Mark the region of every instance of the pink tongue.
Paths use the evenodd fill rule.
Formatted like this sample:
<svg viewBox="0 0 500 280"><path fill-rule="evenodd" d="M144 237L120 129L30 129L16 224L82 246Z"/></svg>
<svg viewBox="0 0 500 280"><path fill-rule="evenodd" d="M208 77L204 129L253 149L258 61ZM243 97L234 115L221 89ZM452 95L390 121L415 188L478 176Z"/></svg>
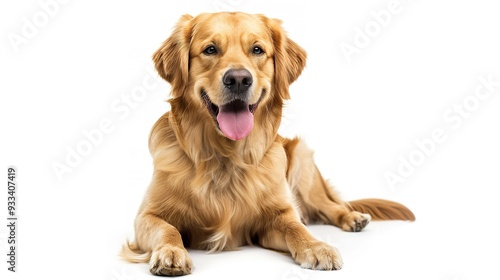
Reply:
<svg viewBox="0 0 500 280"><path fill-rule="evenodd" d="M217 120L219 124L221 130L225 136L232 140L238 140L244 138L249 134L253 127L254 121L253 114L249 111L248 106L246 106L240 110L233 110L230 108L221 108L221 109L217 116Z"/></svg>

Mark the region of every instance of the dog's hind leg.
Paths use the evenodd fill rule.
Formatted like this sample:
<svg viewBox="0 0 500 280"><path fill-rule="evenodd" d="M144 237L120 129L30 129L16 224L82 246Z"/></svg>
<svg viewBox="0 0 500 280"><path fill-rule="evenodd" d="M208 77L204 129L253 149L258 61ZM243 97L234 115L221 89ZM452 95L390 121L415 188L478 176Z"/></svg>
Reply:
<svg viewBox="0 0 500 280"><path fill-rule="evenodd" d="M350 210L323 178L314 162L313 153L305 144L305 143L297 138L289 140L286 140L284 145L288 158L287 180L294 196L302 219L305 223L319 221L339 227L346 231L359 231L367 225L370 220L370 215Z"/></svg>
<svg viewBox="0 0 500 280"><path fill-rule="evenodd" d="M402 205L398 203L386 200L378 199L365 199L345 203L322 176L314 162L313 153L300 139L296 138L293 139L284 139L284 146L288 159L287 179L295 199L297 207L301 215L302 220L306 223L310 221L319 221L336 226L346 231L351 231L355 232L360 231L369 223L371 219L378 220L414 220L415 218L412 212Z"/></svg>

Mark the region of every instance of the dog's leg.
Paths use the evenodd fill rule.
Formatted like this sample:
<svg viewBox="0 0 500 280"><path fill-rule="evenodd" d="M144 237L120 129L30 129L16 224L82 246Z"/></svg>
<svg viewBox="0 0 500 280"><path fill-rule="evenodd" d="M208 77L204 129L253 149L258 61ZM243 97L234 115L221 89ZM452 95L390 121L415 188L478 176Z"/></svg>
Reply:
<svg viewBox="0 0 500 280"><path fill-rule="evenodd" d="M320 220L324 222L338 227L346 231L360 231L368 224L371 219L370 215L350 210L346 205L331 188L328 183L324 180L314 162L313 153L303 142L296 138L291 140L285 140L285 149L289 159L287 175L288 182L297 202L302 218L306 222L310 220Z"/></svg>
<svg viewBox="0 0 500 280"><path fill-rule="evenodd" d="M318 219L325 223L336 226L344 230L344 231L357 232L361 231L371 220L371 216L368 214L361 213L357 211L351 211L338 197L324 181L317 170L317 178L322 180L321 189L317 188L313 190L314 194L309 197L310 198L306 203L312 207L316 207L315 211Z"/></svg>
<svg viewBox="0 0 500 280"><path fill-rule="evenodd" d="M300 221L292 209L282 212L276 217L267 228L259 237L259 242L261 246L268 248L286 252L290 252L295 261L303 268L326 270L337 270L341 268L343 263L340 254L337 249L325 243L314 238Z"/></svg>
<svg viewBox="0 0 500 280"><path fill-rule="evenodd" d="M147 211L142 211L137 217L135 222L136 238L136 242L142 251L152 252L149 263L151 273L157 275L175 276L189 274L191 273L192 263L187 251L183 245L181 235L177 229L173 226L157 216L151 214L147 214Z"/></svg>

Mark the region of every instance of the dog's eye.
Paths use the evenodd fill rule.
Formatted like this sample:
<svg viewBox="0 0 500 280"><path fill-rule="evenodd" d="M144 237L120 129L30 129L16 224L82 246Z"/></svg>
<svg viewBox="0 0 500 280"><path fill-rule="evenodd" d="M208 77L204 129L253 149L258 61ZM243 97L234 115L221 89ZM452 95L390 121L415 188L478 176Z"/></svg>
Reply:
<svg viewBox="0 0 500 280"><path fill-rule="evenodd" d="M254 46L252 50L253 54L259 55L264 53L263 49L257 46Z"/></svg>
<svg viewBox="0 0 500 280"><path fill-rule="evenodd" d="M217 48L216 50L215 46L209 46L205 49L204 49L203 53L207 55L213 55L217 53Z"/></svg>

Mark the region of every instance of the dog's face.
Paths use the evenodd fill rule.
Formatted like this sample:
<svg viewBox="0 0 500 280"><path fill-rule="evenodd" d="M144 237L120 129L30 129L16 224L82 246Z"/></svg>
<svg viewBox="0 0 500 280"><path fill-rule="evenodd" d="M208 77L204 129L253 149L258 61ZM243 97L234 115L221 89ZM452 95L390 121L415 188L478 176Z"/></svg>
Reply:
<svg viewBox="0 0 500 280"><path fill-rule="evenodd" d="M186 14L181 18L174 32L152 57L161 76L172 84L172 95L174 99L183 98L197 114L202 114L214 125L215 129L231 140L243 139L252 131L256 117L262 122L266 117L264 110L270 106L282 106L282 100L289 98L288 87L300 74L305 64L306 52L283 34L280 22L260 15L252 15L241 13L218 13L214 14L202 14L194 18Z"/></svg>
<svg viewBox="0 0 500 280"><path fill-rule="evenodd" d="M199 17L199 27L193 37L190 49L190 65L189 78L194 84L194 90L190 93L200 97L206 108L224 135L233 140L241 139L247 136L253 128L254 114L260 102L264 102L269 97L274 71L272 39L264 24L260 19L244 14L237 17L231 14L208 15L206 14Z"/></svg>

